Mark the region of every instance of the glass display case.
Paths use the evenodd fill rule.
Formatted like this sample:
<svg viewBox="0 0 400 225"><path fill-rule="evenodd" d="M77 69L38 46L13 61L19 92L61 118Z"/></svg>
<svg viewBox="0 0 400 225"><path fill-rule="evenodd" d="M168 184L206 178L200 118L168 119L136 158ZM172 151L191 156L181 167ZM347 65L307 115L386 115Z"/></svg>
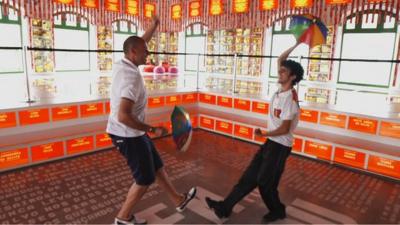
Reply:
<svg viewBox="0 0 400 225"><path fill-rule="evenodd" d="M208 31L207 34L207 45L206 43L207 54L225 55L226 54L232 55L236 53L241 54L246 56L238 56L236 60L236 70L237 80L235 88L235 92L242 94L260 94L262 83L260 78L261 76L262 58L250 57L247 55L262 55L263 43L263 28L255 28L253 29L238 29L226 30ZM206 56L206 70L209 75L205 82L208 89L226 92L231 92L233 85L233 76L234 72L235 58L230 56Z"/></svg>
<svg viewBox="0 0 400 225"><path fill-rule="evenodd" d="M98 50L113 50L113 44L112 46L113 40L112 31L112 27L101 26L97 26L97 46ZM98 59L97 63L99 71L111 71L112 69L113 58L113 54L110 52L98 52Z"/></svg>
<svg viewBox="0 0 400 225"><path fill-rule="evenodd" d="M53 25L52 21L41 20L37 19L31 19L31 41L32 47L37 48L53 48ZM39 73L48 73L54 71L54 55L52 51L33 51L32 53L34 72Z"/></svg>
<svg viewBox="0 0 400 225"><path fill-rule="evenodd" d="M327 83L331 81L331 69L332 61L316 59L310 59L309 62L307 77L308 83L308 87L304 97L305 101L315 103L332 104L335 92L329 89L321 87L320 86L321 83ZM326 44L316 46L310 50L309 56L313 58L331 58L333 55L333 42L335 31L333 26L328 26L328 33L326 41Z"/></svg>
<svg viewBox="0 0 400 225"><path fill-rule="evenodd" d="M178 51L178 33L176 32L162 32L158 33L152 38L148 44L148 47L149 51L156 52L160 52L177 53ZM148 64L157 65L168 63L168 65L175 66L176 66L178 62L178 58L177 55L163 55L165 54L155 55L153 54L149 56L148 60Z"/></svg>

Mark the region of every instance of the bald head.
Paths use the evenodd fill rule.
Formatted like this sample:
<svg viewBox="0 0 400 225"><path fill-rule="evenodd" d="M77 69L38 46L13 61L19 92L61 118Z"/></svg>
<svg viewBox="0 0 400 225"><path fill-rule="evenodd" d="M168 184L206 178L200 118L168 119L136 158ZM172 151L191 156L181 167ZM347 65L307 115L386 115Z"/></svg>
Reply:
<svg viewBox="0 0 400 225"><path fill-rule="evenodd" d="M125 55L133 49L137 49L145 45L145 41L140 37L136 36L130 36L130 37L126 39L123 45L123 50L125 54Z"/></svg>
<svg viewBox="0 0 400 225"><path fill-rule="evenodd" d="M148 54L149 54L146 43L141 37L135 36L130 36L130 37L126 39L123 45L123 50L125 54L125 58L128 59L137 66L145 64Z"/></svg>

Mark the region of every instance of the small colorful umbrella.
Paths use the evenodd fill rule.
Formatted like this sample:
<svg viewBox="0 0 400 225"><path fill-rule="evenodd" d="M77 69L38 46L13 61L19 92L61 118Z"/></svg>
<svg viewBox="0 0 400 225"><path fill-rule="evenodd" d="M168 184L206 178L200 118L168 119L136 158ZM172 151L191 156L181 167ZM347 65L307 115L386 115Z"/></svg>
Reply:
<svg viewBox="0 0 400 225"><path fill-rule="evenodd" d="M298 15L296 16L292 16L292 19L290 23L290 30L295 36L298 41L308 44L312 48L317 45L326 44L326 39L328 32L328 28L322 23L320 19L310 15Z"/></svg>
<svg viewBox="0 0 400 225"><path fill-rule="evenodd" d="M185 152L188 148L191 141L192 135L192 127L189 115L184 109L176 105L171 115L172 133L173 138L177 146L178 151Z"/></svg>

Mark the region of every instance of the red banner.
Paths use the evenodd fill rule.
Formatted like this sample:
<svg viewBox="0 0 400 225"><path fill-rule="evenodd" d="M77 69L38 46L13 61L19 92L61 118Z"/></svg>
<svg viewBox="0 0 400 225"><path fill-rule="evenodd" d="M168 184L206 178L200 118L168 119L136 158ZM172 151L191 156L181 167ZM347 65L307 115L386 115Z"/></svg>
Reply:
<svg viewBox="0 0 400 225"><path fill-rule="evenodd" d="M209 14L213 16L220 15L223 13L223 5L222 0L210 0L209 5Z"/></svg>
<svg viewBox="0 0 400 225"><path fill-rule="evenodd" d="M115 12L119 12L121 7L120 2L119 0L106 0L104 1L105 7L105 9L109 11Z"/></svg>
<svg viewBox="0 0 400 225"><path fill-rule="evenodd" d="M53 0L54 2L59 3L70 5L74 5L74 0Z"/></svg>
<svg viewBox="0 0 400 225"><path fill-rule="evenodd" d="M171 6L171 18L175 20L181 19L182 17L182 8L181 4L175 4Z"/></svg>
<svg viewBox="0 0 400 225"><path fill-rule="evenodd" d="M233 0L233 12L236 13L247 13L249 10L250 5L249 0Z"/></svg>
<svg viewBox="0 0 400 225"><path fill-rule="evenodd" d="M291 0L291 8L299 8L312 7L313 5L313 0Z"/></svg>
<svg viewBox="0 0 400 225"><path fill-rule="evenodd" d="M148 18L152 18L152 16L156 14L156 5L152 3L145 3L144 6L144 16Z"/></svg>
<svg viewBox="0 0 400 225"><path fill-rule="evenodd" d="M191 1L189 4L189 17L196 17L201 15L201 2L198 0L194 0L196 1Z"/></svg>
<svg viewBox="0 0 400 225"><path fill-rule="evenodd" d="M81 0L80 3L81 6L89 8L94 8L98 9L99 7L99 0Z"/></svg>
<svg viewBox="0 0 400 225"><path fill-rule="evenodd" d="M259 5L260 10L263 11L277 9L279 5L278 0L260 0Z"/></svg>
<svg viewBox="0 0 400 225"><path fill-rule="evenodd" d="M130 15L134 15L135 16L139 14L139 5L138 0L126 0L125 5L126 9L126 13Z"/></svg>

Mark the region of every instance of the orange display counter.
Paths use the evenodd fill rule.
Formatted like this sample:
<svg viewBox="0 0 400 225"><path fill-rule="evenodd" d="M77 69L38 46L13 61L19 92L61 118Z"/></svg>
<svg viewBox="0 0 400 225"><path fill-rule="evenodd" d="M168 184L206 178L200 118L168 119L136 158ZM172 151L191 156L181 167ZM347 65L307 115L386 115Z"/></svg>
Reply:
<svg viewBox="0 0 400 225"><path fill-rule="evenodd" d="M393 178L399 179L400 147L400 124L398 118L370 116L346 112L329 108L311 106L306 104L301 104L300 122L293 143L293 153ZM21 133L33 133L38 129L45 129L52 127L60 128L74 126L78 130L81 123L92 121L105 127L110 107L108 98L93 101L59 104L41 105L11 109L0 110L0 141L0 171L12 169L103 149L112 147L111 139L104 132L104 128L71 135L53 136L32 138L31 142L6 144L7 137L15 137ZM254 135L254 131L257 127L267 132L267 126L259 121L266 121L270 103L268 99L233 96L210 92L185 91L179 92L149 94L148 103L148 114L153 115L151 124L162 124L171 128L169 117L174 105L180 105L193 107L190 113L193 126L254 143L263 143L266 139ZM371 143L372 140L374 145L359 144L363 142Z"/></svg>

